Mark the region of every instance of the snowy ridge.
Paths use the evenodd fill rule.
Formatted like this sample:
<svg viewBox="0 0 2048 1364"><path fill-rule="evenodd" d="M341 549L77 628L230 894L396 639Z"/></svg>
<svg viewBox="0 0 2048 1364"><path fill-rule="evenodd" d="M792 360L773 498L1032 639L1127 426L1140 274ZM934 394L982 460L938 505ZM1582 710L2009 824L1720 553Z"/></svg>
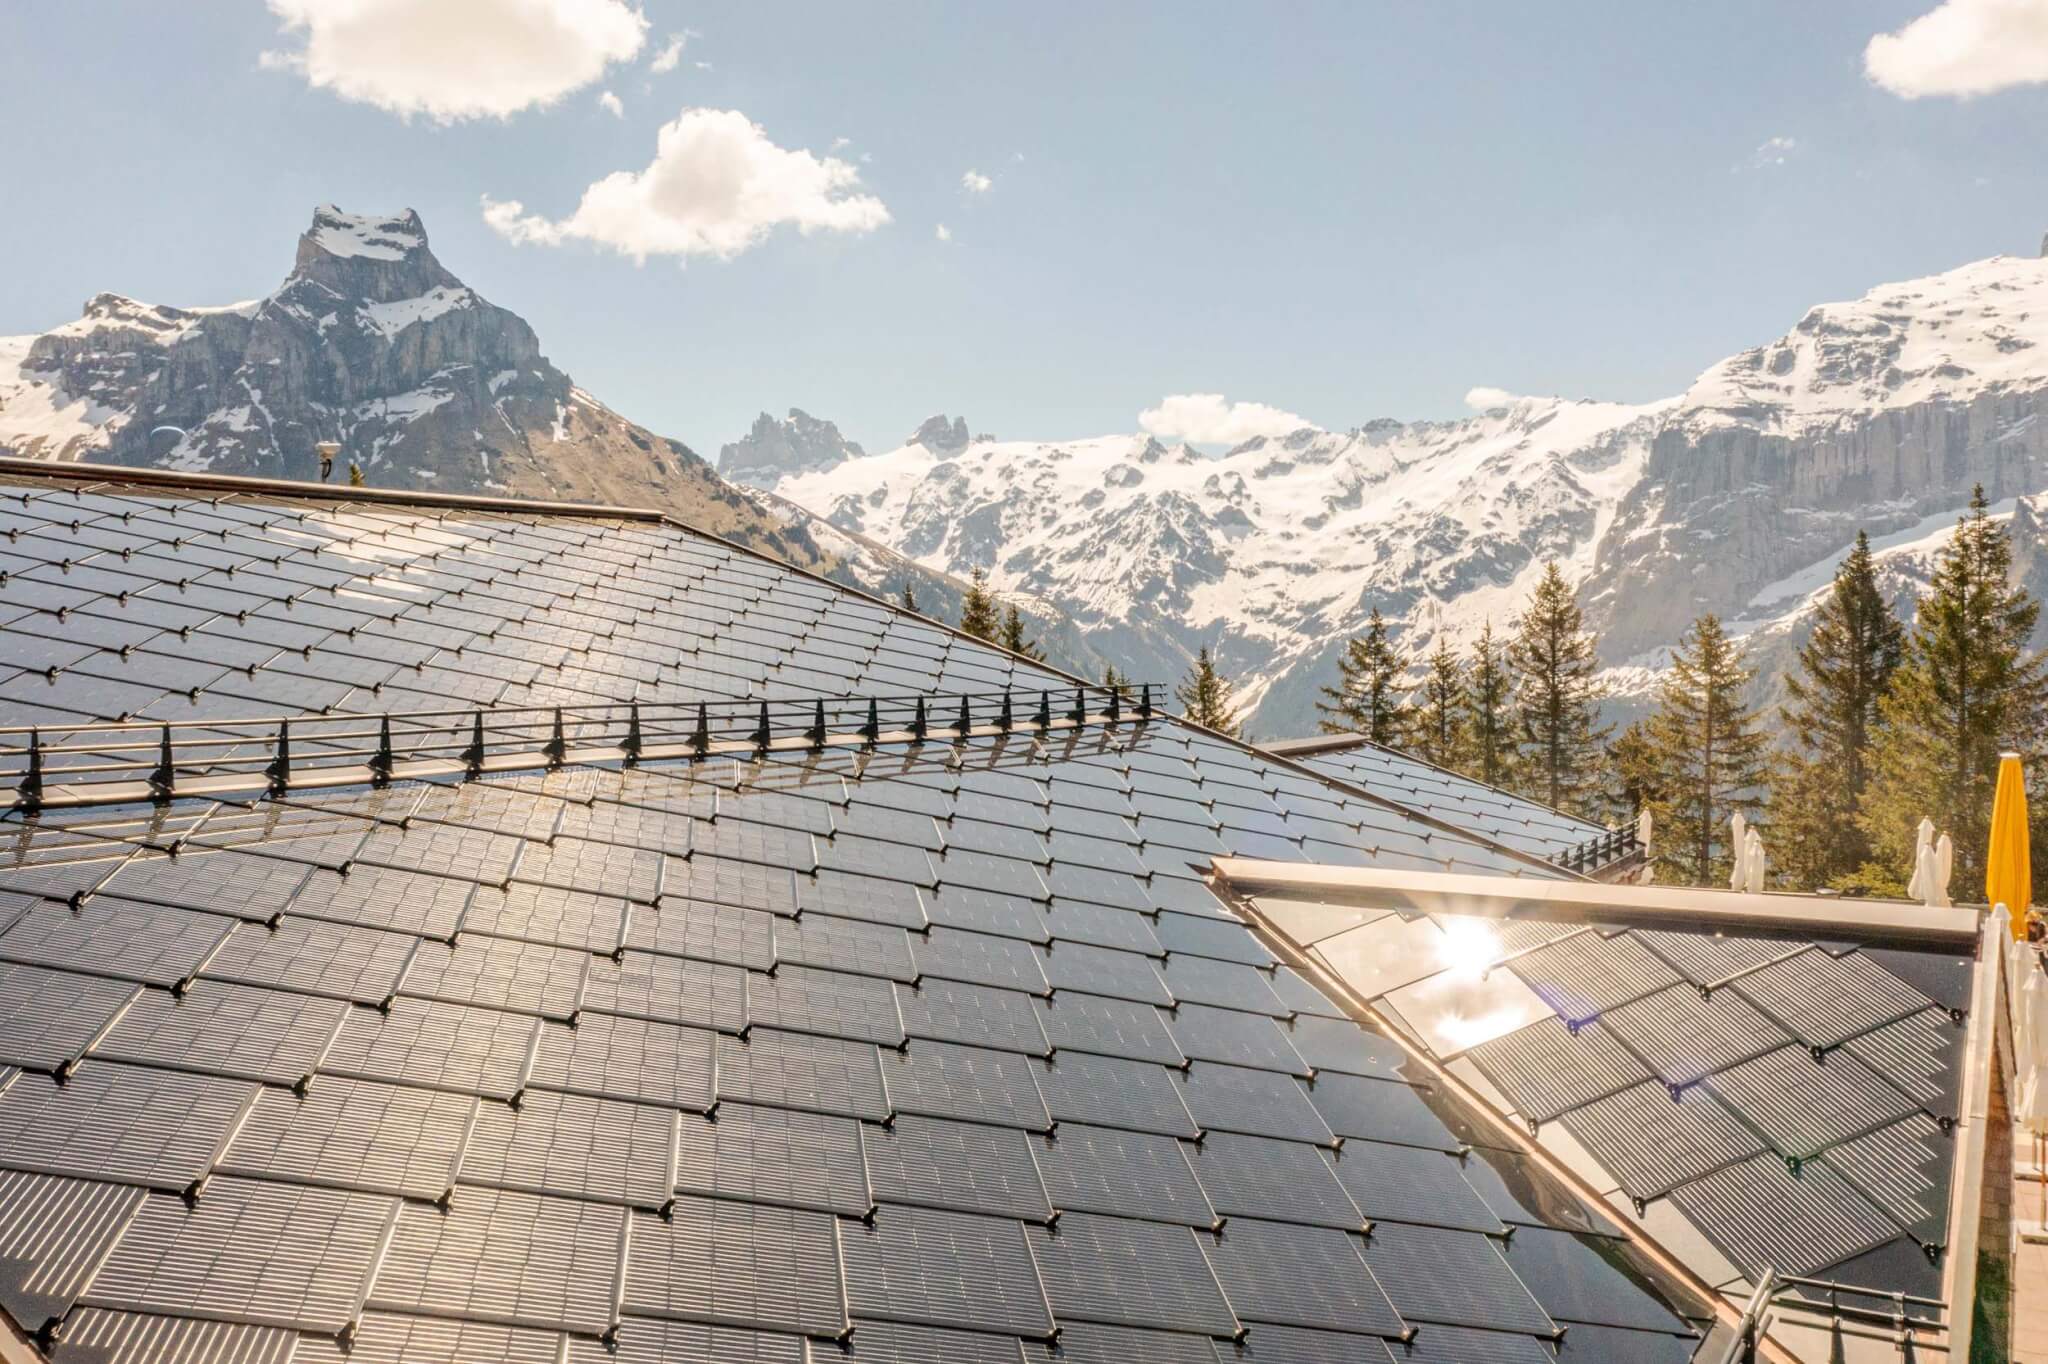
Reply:
<svg viewBox="0 0 2048 1364"><path fill-rule="evenodd" d="M1528 397L1456 422L1373 422L1344 434L1308 430L1250 442L1219 457L1129 434L1060 442L914 440L892 451L781 476L775 493L940 572L985 568L998 588L1043 600L1140 675L1175 676L1199 644L1215 648L1267 736L1311 732L1315 689L1334 678L1334 650L1376 608L1402 625L1406 647L1420 654L1442 637L1466 646L1487 621L1504 630L1549 558L1582 583L1589 616L1612 647L1610 680L1622 695L1644 695L1676 635L1701 611L1716 610L1756 638L1768 673L1802 635L1814 601L1859 527L1896 546L1902 594L1978 480L2004 501L2048 489L2048 261L2002 256L1812 309L1784 337L1713 365L1683 395L1644 405Z"/></svg>
<svg viewBox="0 0 2048 1364"><path fill-rule="evenodd" d="M348 214L330 203L316 208L314 224L308 235L311 241L328 254L342 258L359 257L388 261L401 261L409 253L425 246L425 236L419 225L417 216L409 213L395 217L378 217Z"/></svg>

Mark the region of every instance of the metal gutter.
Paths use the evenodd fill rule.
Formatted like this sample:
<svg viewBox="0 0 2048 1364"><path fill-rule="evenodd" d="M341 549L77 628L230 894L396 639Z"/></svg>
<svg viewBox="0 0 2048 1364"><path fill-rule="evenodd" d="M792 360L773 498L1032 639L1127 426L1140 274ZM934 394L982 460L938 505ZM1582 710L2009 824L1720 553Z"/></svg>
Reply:
<svg viewBox="0 0 2048 1364"><path fill-rule="evenodd" d="M1215 871L1246 895L1260 893L1419 912L1504 917L1537 911L1548 918L1606 923L1681 924L1699 928L1704 920L1725 930L1839 938L1848 929L1861 940L1976 948L1982 916L1968 908L1938 909L1905 902L1778 894L1750 894L1685 887L1613 885L1590 880L1535 882L1509 877L1324 866L1235 858L1218 858Z"/></svg>

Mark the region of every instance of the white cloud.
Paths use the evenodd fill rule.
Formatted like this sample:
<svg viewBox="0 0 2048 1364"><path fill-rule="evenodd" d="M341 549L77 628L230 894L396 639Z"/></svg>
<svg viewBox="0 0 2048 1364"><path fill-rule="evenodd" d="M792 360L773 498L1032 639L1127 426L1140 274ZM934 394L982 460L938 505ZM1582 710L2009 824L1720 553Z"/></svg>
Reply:
<svg viewBox="0 0 2048 1364"><path fill-rule="evenodd" d="M1228 402L1221 393L1168 395L1155 407L1142 410L1138 418L1142 430L1163 438L1178 438L1201 444L1237 444L1257 436L1280 436L1314 425L1303 417L1263 404L1251 402Z"/></svg>
<svg viewBox="0 0 2048 1364"><path fill-rule="evenodd" d="M1799 150L1800 144L1795 137L1779 135L1768 138L1752 152L1746 164L1749 169L1760 169L1784 165Z"/></svg>
<svg viewBox="0 0 2048 1364"><path fill-rule="evenodd" d="M992 188L993 180L989 177L973 169L969 169L962 175L962 186L971 193L979 194L986 193Z"/></svg>
<svg viewBox="0 0 2048 1364"><path fill-rule="evenodd" d="M262 66L299 72L311 86L409 118L420 113L442 123L481 117L504 118L529 107L549 105L597 80L609 64L633 59L645 42L646 19L621 0L306 0L268 0L287 33L303 37L301 48L263 53Z"/></svg>
<svg viewBox="0 0 2048 1364"><path fill-rule="evenodd" d="M1480 385L1468 389L1463 400L1466 406L1477 412L1483 412L1510 405L1519 400L1519 396L1499 387Z"/></svg>
<svg viewBox="0 0 2048 1364"><path fill-rule="evenodd" d="M835 152L842 150L851 145L851 138L844 136L837 136L833 140L829 149Z"/></svg>
<svg viewBox="0 0 2048 1364"><path fill-rule="evenodd" d="M597 102L599 106L616 117L623 118L624 114L623 104L615 93L609 90L605 90L598 95Z"/></svg>
<svg viewBox="0 0 2048 1364"><path fill-rule="evenodd" d="M2048 6L2037 0L1947 0L1893 33L1872 36L1864 52L1865 73L1872 82L1895 95L1910 99L1931 96L1971 97L2025 84L2048 82Z"/></svg>
<svg viewBox="0 0 2048 1364"><path fill-rule="evenodd" d="M935 232L936 239L941 242L949 242L954 238L950 228L943 222L937 224Z"/></svg>
<svg viewBox="0 0 2048 1364"><path fill-rule="evenodd" d="M678 65L689 40L700 35L693 30L687 30L670 35L666 42L656 53L649 63L649 71L660 75L674 70Z"/></svg>
<svg viewBox="0 0 2048 1364"><path fill-rule="evenodd" d="M649 255L733 257L761 242L777 226L790 224L806 235L818 231L869 232L892 220L879 198L859 192L858 171L848 162L774 144L761 127L736 110L687 109L659 131L654 159L643 171L618 171L587 187L573 215L555 222L526 212L521 202L483 199L483 217L494 230L512 242L557 245L570 240L588 240L644 262Z"/></svg>

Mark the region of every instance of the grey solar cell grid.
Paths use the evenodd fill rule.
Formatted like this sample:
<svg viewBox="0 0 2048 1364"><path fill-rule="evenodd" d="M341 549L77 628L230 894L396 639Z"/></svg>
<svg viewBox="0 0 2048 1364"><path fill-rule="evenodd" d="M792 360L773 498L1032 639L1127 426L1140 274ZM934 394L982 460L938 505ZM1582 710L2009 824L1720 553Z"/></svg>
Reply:
<svg viewBox="0 0 2048 1364"><path fill-rule="evenodd" d="M1219 1235L1198 1240L1237 1315L1248 1323L1260 1322L1401 1338L1408 1329L1361 1256L1358 1237L1339 1230L1234 1218Z"/></svg>
<svg viewBox="0 0 2048 1364"><path fill-rule="evenodd" d="M212 1169L217 1157L255 1102L260 1088L251 1083L94 1061L85 1063L61 1086L32 1075L21 1077L0 1092L0 1166L28 1172L134 1184L173 1193L191 1193Z"/></svg>
<svg viewBox="0 0 2048 1364"><path fill-rule="evenodd" d="M1175 1002L1153 962L1143 955L1080 943L1056 942L1043 952L1042 967L1046 980L1055 991L1071 990L1167 1007Z"/></svg>
<svg viewBox="0 0 2048 1364"><path fill-rule="evenodd" d="M1804 1049L1789 1046L1708 1077L1706 1087L1766 1136L1780 1153L1795 1160L1810 1157L1836 1143L1889 1124L1917 1108L1915 1102L1849 1052L1833 1053L1818 1065Z"/></svg>
<svg viewBox="0 0 2048 1364"><path fill-rule="evenodd" d="M1181 1083L1181 1095L1199 1127L1205 1130L1231 1131L1330 1146L1337 1144L1333 1127L1319 1111L1302 1081L1280 1072L1196 1061L1189 1066ZM1339 1083L1350 1077L1332 1077Z"/></svg>
<svg viewBox="0 0 2048 1364"><path fill-rule="evenodd" d="M1660 1084L1646 1081L1561 1115L1561 1124L1616 1177L1624 1193L1642 1202L1659 1196L1677 1184L1744 1159L1765 1149L1763 1140L1712 1093L1696 1085L1674 1097Z"/></svg>
<svg viewBox="0 0 2048 1364"><path fill-rule="evenodd" d="M883 1121L892 1113L883 1088L879 1056L874 1044L792 1034L756 1027L745 1041L719 1034L716 1045L718 1098Z"/></svg>
<svg viewBox="0 0 2048 1364"><path fill-rule="evenodd" d="M1563 1112L1651 1079L1649 1069L1609 1030L1596 1022L1572 1031L1560 1019L1547 1018L1474 1048L1467 1054L1479 1071L1500 1090L1527 1122L1543 1123Z"/></svg>
<svg viewBox="0 0 2048 1364"><path fill-rule="evenodd" d="M1837 957L1815 948L1743 976L1730 987L1783 1023L1809 1047L1827 1049L1925 1008L1925 996L1859 952Z"/></svg>
<svg viewBox="0 0 2048 1364"><path fill-rule="evenodd" d="M737 1033L748 1027L751 974L739 967L628 950L616 960L601 958L591 961L582 1003L586 1010Z"/></svg>
<svg viewBox="0 0 2048 1364"><path fill-rule="evenodd" d="M779 961L900 981L916 980L918 969L912 958L909 936L902 928L811 914L796 920L775 920L773 927L774 948Z"/></svg>
<svg viewBox="0 0 2048 1364"><path fill-rule="evenodd" d="M901 1020L899 1036L905 1031L911 1036L1017 1052L1036 1057L1048 1056L1052 1048L1039 1021L1045 1005L1021 992L926 976L916 987L897 985L893 988Z"/></svg>
<svg viewBox="0 0 2048 1364"><path fill-rule="evenodd" d="M431 942L421 944L400 984L399 993L409 997L531 1014L560 1021L572 1020L579 1012L591 958L586 952L464 932L453 947Z"/></svg>
<svg viewBox="0 0 2048 1364"><path fill-rule="evenodd" d="M1578 933L1514 958L1509 967L1569 1024L1582 1024L1615 1007L1678 982L1679 976L1668 965L1629 934L1607 939L1596 933Z"/></svg>
<svg viewBox="0 0 2048 1364"><path fill-rule="evenodd" d="M1170 1137L1068 1123L1033 1145L1036 1162L1054 1210L1096 1212L1211 1230L1221 1222L1191 1168L1184 1144Z"/></svg>
<svg viewBox="0 0 2048 1364"><path fill-rule="evenodd" d="M234 918L134 902L98 893L76 908L45 901L28 910L0 935L0 960L63 969L168 988L181 986L202 969L236 926Z"/></svg>
<svg viewBox="0 0 2048 1364"><path fill-rule="evenodd" d="M385 1193L438 1202L447 1197L478 1113L479 1101L469 1096L325 1075L314 1078L303 1096L272 1088L264 1089L218 1164L220 1172L276 1181L326 1186L368 1193Z"/></svg>
<svg viewBox="0 0 2048 1364"><path fill-rule="evenodd" d="M496 1010L401 998L385 1013L349 1010L340 1033L320 1064L321 1073L510 1100L522 1093L531 1072L542 1026L539 1018Z"/></svg>
<svg viewBox="0 0 2048 1364"><path fill-rule="evenodd" d="M596 1098L609 1098L701 1112L711 1107L716 1097L714 1046L732 1040L705 1030L627 1017L593 1014L581 1018L574 1028L543 1022L529 1080L533 1086Z"/></svg>
<svg viewBox="0 0 2048 1364"><path fill-rule="evenodd" d="M1083 943L1163 959L1168 951L1154 932L1151 919L1139 912L1056 898L1044 910L1044 921L1052 937L1064 943Z"/></svg>
<svg viewBox="0 0 2048 1364"><path fill-rule="evenodd" d="M1065 1215L1055 1228L1030 1228L1030 1245L1055 1315L1060 1319L1207 1333L1227 1339L1235 1337L1242 1328L1199 1245L1209 1237L1185 1227L1080 1213Z"/></svg>
<svg viewBox="0 0 2048 1364"><path fill-rule="evenodd" d="M912 939L910 945L917 974L1043 995L1050 991L1040 952L1019 939L935 925L924 935Z"/></svg>
<svg viewBox="0 0 2048 1364"><path fill-rule="evenodd" d="M1306 1143L1215 1131L1192 1149L1189 1156L1212 1205L1224 1217L1247 1216L1364 1231L1368 1219L1359 1211L1333 1171L1327 1152Z"/></svg>
<svg viewBox="0 0 2048 1364"><path fill-rule="evenodd" d="M628 1212L592 1202L465 1186L458 1189L448 1209L406 1203L366 1301L370 1309L462 1318L501 1325L554 1328L601 1336L613 1326Z"/></svg>
<svg viewBox="0 0 2048 1364"><path fill-rule="evenodd" d="M798 881L798 910L922 930L928 923L926 892L909 882L853 873L826 868L807 880Z"/></svg>
<svg viewBox="0 0 2048 1364"><path fill-rule="evenodd" d="M1017 1054L951 1043L913 1040L899 1053L889 1053L882 1058L882 1070L890 1107L896 1112L995 1123L1035 1131L1046 1131L1052 1122L1035 1077L1045 1069L1041 1064Z"/></svg>
<svg viewBox="0 0 2048 1364"><path fill-rule="evenodd" d="M622 1302L626 1314L838 1337L848 1329L847 1294L840 1269L839 1221L828 1215L800 1210L686 1196L678 1198L669 1220L634 1213Z"/></svg>
<svg viewBox="0 0 2048 1364"><path fill-rule="evenodd" d="M1007 1217L1038 1223L1048 1223L1055 1215L1033 1157L1029 1140L1016 1129L903 1115L887 1128L871 1128L864 1134L869 1167L877 1199L885 1203L913 1205Z"/></svg>
<svg viewBox="0 0 2048 1364"><path fill-rule="evenodd" d="M395 995L399 984L420 944L418 939L408 935L328 923L286 915L272 928L243 924L202 967L203 977L343 999L375 1007L386 1005Z"/></svg>
<svg viewBox="0 0 2048 1364"><path fill-rule="evenodd" d="M401 1203L393 1198L233 1178L217 1178L194 1205L168 1195L149 1195L80 1298L87 1306L171 1315L197 1314L224 1321L334 1334L349 1326L361 1308L364 1292L393 1233Z"/></svg>
<svg viewBox="0 0 2048 1364"><path fill-rule="evenodd" d="M288 1086L302 1085L319 1065L352 1009L342 1002L221 982L200 981L179 998L158 990L145 990L94 1047L95 1056L196 1073L228 1076Z"/></svg>
<svg viewBox="0 0 2048 1364"><path fill-rule="evenodd" d="M493 1103L480 1107L457 1177L462 1184L588 1199L660 1211L668 1206L676 1189L680 1112L654 1106L537 1090L525 1096L519 1108Z"/></svg>
<svg viewBox="0 0 2048 1364"><path fill-rule="evenodd" d="M478 886L467 907L462 927L465 933L476 933L550 946L575 949L610 956L620 951L625 940L628 920L636 907L624 899L515 881L503 890ZM641 913L654 912L642 905Z"/></svg>
<svg viewBox="0 0 2048 1364"><path fill-rule="evenodd" d="M1475 1326L1545 1336L1555 1335L1557 1328L1503 1258L1496 1241L1479 1233L1391 1222L1367 1237L1362 1252L1385 1294L1405 1321Z"/></svg>
<svg viewBox="0 0 2048 1364"><path fill-rule="evenodd" d="M864 1040L897 1047L905 1040L906 1022L898 1006L898 991L908 989L879 978L784 964L771 975L753 975L746 984L749 1021L782 1030Z"/></svg>
<svg viewBox="0 0 2048 1364"><path fill-rule="evenodd" d="M1628 1260L1621 1243L1610 1238L1581 1235L1549 1228L1519 1228L1503 1248L1509 1265L1554 1321L1689 1335L1689 1327L1664 1305L1668 1290L1650 1281L1646 1271ZM1576 1326L1566 1332L1568 1340L1578 1332Z"/></svg>
<svg viewBox="0 0 2048 1364"><path fill-rule="evenodd" d="M1705 999L1692 987L1681 984L1653 994L1604 1015L1601 1021L1666 1085L1681 1087L1788 1043L1792 1037L1738 995L1724 989Z"/></svg>
<svg viewBox="0 0 2048 1364"><path fill-rule="evenodd" d="M284 908L289 916L397 931L448 942L459 930L474 888L473 883L367 865L353 866L347 876L316 870Z"/></svg>
<svg viewBox="0 0 2048 1364"><path fill-rule="evenodd" d="M1088 1052L1134 1060L1145 1060L1184 1069L1188 1063L1164 1023L1162 1014L1151 1005L1075 992L1063 992L1041 1003L1040 1024L1054 1050Z"/></svg>
<svg viewBox="0 0 2048 1364"><path fill-rule="evenodd" d="M795 914L798 903L795 874L785 868L776 868L695 853L687 859L668 858L661 885L662 903L664 910L680 899L763 911L784 916Z"/></svg>
<svg viewBox="0 0 2048 1364"><path fill-rule="evenodd" d="M313 870L304 862L230 851L197 851L174 857L141 856L127 861L100 889L132 900L213 912L264 923L281 912Z"/></svg>
<svg viewBox="0 0 2048 1364"><path fill-rule="evenodd" d="M725 1102L713 1118L684 1117L680 1125L677 1192L824 1211L855 1217L867 1216L874 1204L865 1156L862 1125L854 1119Z"/></svg>
<svg viewBox="0 0 2048 1364"><path fill-rule="evenodd" d="M1059 1123L1076 1122L1191 1139L1201 1132L1184 1099L1184 1087L1175 1072L1155 1064L1076 1052L1063 1052L1035 1078L1050 1116Z"/></svg>
<svg viewBox="0 0 2048 1364"><path fill-rule="evenodd" d="M1328 1158L1333 1172L1364 1218L1372 1222L1395 1221L1498 1235L1506 1234L1504 1224L1464 1175L1469 1162L1440 1151L1361 1140L1347 1142Z"/></svg>
<svg viewBox="0 0 2048 1364"><path fill-rule="evenodd" d="M1789 1274L1812 1275L1901 1235L1895 1223L1823 1161L1808 1162L1793 1176L1782 1159L1766 1153L1673 1189L1669 1197L1738 1265L1752 1272L1768 1266Z"/></svg>
<svg viewBox="0 0 2048 1364"><path fill-rule="evenodd" d="M1168 1017L1167 1026L1182 1053L1194 1061L1213 1061L1307 1077L1313 1072L1290 1045L1286 1033L1269 1016L1182 1002Z"/></svg>
<svg viewBox="0 0 2048 1364"><path fill-rule="evenodd" d="M1445 1151L1458 1151L1463 1145L1424 1098L1424 1089L1407 1083L1338 1074L1319 1075L1308 1096L1316 1112L1335 1135Z"/></svg>
<svg viewBox="0 0 2048 1364"><path fill-rule="evenodd" d="M1273 990L1267 973L1249 965L1182 953L1169 956L1162 970L1168 988L1179 1003L1220 1006L1229 1009L1261 1013L1284 1020L1294 1013ZM1250 934L1239 932L1238 936L1251 943Z"/></svg>
<svg viewBox="0 0 2048 1364"><path fill-rule="evenodd" d="M1259 967L1270 967L1277 959L1235 918L1208 918L1175 911L1161 915L1156 926L1158 939L1167 951L1192 957L1207 957ZM1183 998L1198 998L1193 994L1176 986L1175 994ZM1172 966L1169 962L1169 984Z"/></svg>
<svg viewBox="0 0 2048 1364"><path fill-rule="evenodd" d="M712 903L669 898L656 912L632 916L628 923L625 947L657 954L701 960L764 971L775 965L776 957L771 915L760 911Z"/></svg>

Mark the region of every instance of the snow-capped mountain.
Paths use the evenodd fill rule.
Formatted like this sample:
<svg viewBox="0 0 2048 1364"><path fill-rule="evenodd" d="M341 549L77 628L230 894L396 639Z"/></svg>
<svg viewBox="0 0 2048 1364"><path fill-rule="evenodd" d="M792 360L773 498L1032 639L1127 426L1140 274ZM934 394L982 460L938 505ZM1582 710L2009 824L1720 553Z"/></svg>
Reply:
<svg viewBox="0 0 2048 1364"><path fill-rule="evenodd" d="M1342 434L1312 430L1249 442L1219 457L1135 435L1058 442L955 440L966 424L933 419L903 448L782 477L776 493L932 567L956 574L986 566L998 587L1038 599L1139 675L1176 676L1205 642L1245 684L1255 730L1269 737L1312 730L1316 689L1334 679L1334 653L1374 607L1405 623L1409 648L1426 649L1440 631L1462 645L1489 619L1504 627L1548 558L1579 580L1617 687L1640 691L1684 625L1708 609L1755 631L1766 669L1789 656L1813 597L1860 527L1904 545L1940 535L1980 481L1996 503L2048 488L2048 260L1998 257L1813 309L1784 337L1716 364L1681 396L1644 405L1527 397L1459 421L1369 424ZM1892 555L1906 584L1912 555Z"/></svg>
<svg viewBox="0 0 2048 1364"><path fill-rule="evenodd" d="M745 438L721 447L717 471L730 482L760 489L772 489L783 476L836 466L847 459L861 457L866 453L859 444L845 438L834 423L815 418L793 406L783 420L762 412Z"/></svg>

